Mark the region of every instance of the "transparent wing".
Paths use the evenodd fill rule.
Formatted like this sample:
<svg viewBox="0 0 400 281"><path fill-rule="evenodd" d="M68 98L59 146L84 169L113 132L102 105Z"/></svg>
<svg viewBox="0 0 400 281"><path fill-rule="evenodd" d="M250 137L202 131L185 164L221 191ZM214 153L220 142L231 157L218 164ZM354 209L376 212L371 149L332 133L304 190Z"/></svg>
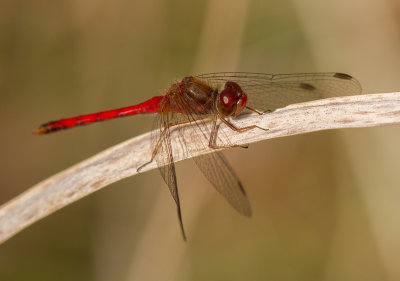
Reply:
<svg viewBox="0 0 400 281"><path fill-rule="evenodd" d="M358 81L349 75L338 73L275 74L241 73L226 72L200 75L196 77L201 79L220 91L227 81L233 81L239 84L248 96L247 105L260 111L273 110L292 104L329 97L361 94L361 87ZM218 131L218 126L212 126L215 120L216 112L212 110L204 110L210 105L197 103L187 95L177 95L169 97L173 99L178 112L186 112L182 114L170 111L159 115L154 124L153 145L158 148L155 157L160 171L177 205L179 219L183 235L184 235L177 184L174 162L174 154L181 153L193 156L199 151L209 147L210 135L215 136L215 144L227 147L232 146L229 138L222 131ZM251 208L241 183L233 170L220 152L200 156L194 159L196 163L205 176L235 209L246 216L250 216ZM173 151L170 135L173 130L178 130L179 134L178 143L179 149ZM184 123L191 123L185 126L178 126ZM191 132L185 130L196 130Z"/></svg>
<svg viewBox="0 0 400 281"><path fill-rule="evenodd" d="M214 134L217 139L216 142L228 146L232 146L229 141L229 138L221 132L218 132L213 129L213 120L212 116L195 113L203 110L195 111L193 107L199 108L206 105L197 104L193 105L192 100L188 96L180 95L178 104L183 108L179 108L189 114L179 114L175 113L172 118L176 123L174 124L189 123L191 124L179 127L179 144L181 147L181 151L189 156L195 156L197 151L208 149L211 135ZM251 216L251 208L244 189L238 177L221 152L215 152L195 157L194 161L207 179L223 197L227 200L230 205L240 213L248 217ZM191 130L195 130L195 140Z"/></svg>
<svg viewBox="0 0 400 281"><path fill-rule="evenodd" d="M171 194L176 203L179 222L184 240L186 240L186 237L183 225L179 195L178 191L176 174L171 143L170 133L169 126L169 114L158 114L154 122L152 133L152 141L153 147L157 149L155 157L157 164L159 170L164 180L168 186Z"/></svg>
<svg viewBox="0 0 400 281"><path fill-rule="evenodd" d="M198 75L197 78L204 80L214 87L218 88L219 90L223 89L224 85L227 81L232 81L237 83L248 96L247 105L260 111L273 110L284 107L291 104L338 96L357 95L361 93L361 87L359 82L350 75L341 73L308 73L286 74L272 74L252 73L230 72L224 72L222 73L214 73Z"/></svg>
<svg viewBox="0 0 400 281"><path fill-rule="evenodd" d="M227 200L230 205L240 213L247 217L251 217L251 207L242 184L232 168L227 161L221 152L214 152L214 153L202 155L194 158L195 162L204 175L220 194Z"/></svg>

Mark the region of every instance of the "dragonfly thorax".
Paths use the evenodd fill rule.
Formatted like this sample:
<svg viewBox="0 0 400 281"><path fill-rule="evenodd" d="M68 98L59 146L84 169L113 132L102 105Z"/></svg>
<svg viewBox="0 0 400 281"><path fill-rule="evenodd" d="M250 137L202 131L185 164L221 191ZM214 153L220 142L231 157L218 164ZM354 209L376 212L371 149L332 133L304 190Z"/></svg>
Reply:
<svg viewBox="0 0 400 281"><path fill-rule="evenodd" d="M190 76L185 78L179 83L173 85L170 91L170 98L169 105L172 110L177 112L184 113L188 113L192 112L198 114L209 114L213 112L215 107L215 101L219 92L214 88L209 85L205 82L195 77Z"/></svg>

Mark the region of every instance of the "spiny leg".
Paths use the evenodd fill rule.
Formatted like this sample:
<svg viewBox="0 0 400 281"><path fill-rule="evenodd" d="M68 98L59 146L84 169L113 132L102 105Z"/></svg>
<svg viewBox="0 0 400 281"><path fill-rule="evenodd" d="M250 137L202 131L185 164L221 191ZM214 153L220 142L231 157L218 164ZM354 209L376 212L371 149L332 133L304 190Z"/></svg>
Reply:
<svg viewBox="0 0 400 281"><path fill-rule="evenodd" d="M168 126L164 128L158 139L154 148L153 149L151 159L147 162L143 164L137 168L137 172L139 173L141 169L145 168L144 167L152 162L153 162L154 159L156 155L157 151L162 139L164 136L166 132L166 130L170 127ZM189 121L184 121L177 123L171 126L176 126L186 124L191 122Z"/></svg>
<svg viewBox="0 0 400 281"><path fill-rule="evenodd" d="M137 172L140 172L141 169L152 162L153 162L154 159L161 141L165 134L167 129L171 126L176 126L188 123L190 123L190 121L182 121L184 122L180 122L173 125L170 125L164 128L158 139L154 148L153 147L152 155L151 159L147 162L143 164L139 167L137 168Z"/></svg>
<svg viewBox="0 0 400 281"><path fill-rule="evenodd" d="M152 155L150 160L147 162L146 162L137 168L137 172L140 173L141 168L142 169L153 161L157 153L158 148L165 133L168 128L164 128L157 141L155 146L154 147L152 151Z"/></svg>
<svg viewBox="0 0 400 281"><path fill-rule="evenodd" d="M263 115L264 113L257 110L251 107L247 106L244 106L247 107L245 108L256 113L259 115Z"/></svg>
<svg viewBox="0 0 400 281"><path fill-rule="evenodd" d="M215 145L215 138L217 134L216 123L217 119L217 115L213 120L213 124L210 137L209 146L211 148L215 149L230 148L235 147L248 148L248 145L241 145L223 146L219 146ZM218 116L219 119L232 130L237 132L241 132L257 128L266 131L270 130L257 126L258 125L253 125L239 128L222 117ZM252 110L254 109L250 108L248 109ZM255 112L259 113L258 111Z"/></svg>
<svg viewBox="0 0 400 281"><path fill-rule="evenodd" d="M239 128L237 127L233 124L226 120L222 117L219 117L222 122L228 126L228 127L234 131L239 132L240 132L253 129L256 128L266 131L270 130L260 127L256 125L252 125L244 127Z"/></svg>
<svg viewBox="0 0 400 281"><path fill-rule="evenodd" d="M237 145L223 146L219 146L215 144L215 139L217 135L217 128L216 124L217 120L217 115L213 120L211 132L209 142L209 147L213 149L234 148L233 147L249 148L248 147L248 145Z"/></svg>

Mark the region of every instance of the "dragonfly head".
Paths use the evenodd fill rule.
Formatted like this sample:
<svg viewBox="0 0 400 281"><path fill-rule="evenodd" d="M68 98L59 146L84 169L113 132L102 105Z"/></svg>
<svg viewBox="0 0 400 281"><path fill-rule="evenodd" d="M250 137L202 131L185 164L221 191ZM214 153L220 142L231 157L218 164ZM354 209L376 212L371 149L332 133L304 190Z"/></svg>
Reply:
<svg viewBox="0 0 400 281"><path fill-rule="evenodd" d="M233 82L226 82L224 89L220 92L219 96L218 105L217 105L219 112L226 116L236 117L243 109L246 105L247 99L247 95L243 92L241 88L237 83Z"/></svg>

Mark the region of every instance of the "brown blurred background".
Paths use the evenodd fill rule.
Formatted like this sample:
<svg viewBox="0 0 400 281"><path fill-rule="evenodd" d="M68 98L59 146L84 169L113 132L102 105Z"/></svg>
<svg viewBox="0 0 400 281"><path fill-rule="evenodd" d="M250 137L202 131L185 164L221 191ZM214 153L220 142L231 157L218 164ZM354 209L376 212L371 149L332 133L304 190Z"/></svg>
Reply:
<svg viewBox="0 0 400 281"><path fill-rule="evenodd" d="M190 160L177 164L184 221L188 237L188 243L182 242L174 203L157 170L118 182L59 211L28 228L0 246L0 280L128 280L328 280L400 280L400 189L398 176L400 171L400 126L321 132L267 141L253 145L248 150L234 149L225 152L245 186L253 207L253 217L247 220L234 211L210 186ZM395 0L359 0L351 1L285 0L281 1L241 0L186 1L182 0L117 1L52 1L48 0L30 1L1 0L0 5L0 203L4 203L40 181L115 144L148 131L151 125L152 116L140 116L107 122L43 137L35 137L30 134L39 124L50 120L135 104L160 93L173 81L186 75L218 71L242 71L276 73L330 71L350 73L361 81L364 93L400 91L400 2Z"/></svg>

